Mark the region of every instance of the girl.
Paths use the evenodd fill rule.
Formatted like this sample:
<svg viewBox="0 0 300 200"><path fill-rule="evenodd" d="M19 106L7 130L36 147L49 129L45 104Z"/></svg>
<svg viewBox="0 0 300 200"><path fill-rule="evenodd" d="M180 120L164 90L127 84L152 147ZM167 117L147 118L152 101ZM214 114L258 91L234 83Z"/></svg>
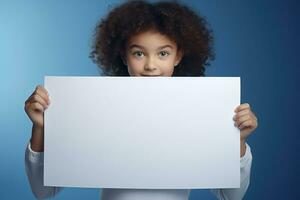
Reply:
<svg viewBox="0 0 300 200"><path fill-rule="evenodd" d="M196 14L186 6L170 2L161 2L152 4L144 1L130 1L112 10L107 17L100 22L96 29L95 40L91 54L93 61L97 63L102 70L104 75L121 76L204 76L205 68L213 58L212 47L212 36L204 19ZM54 196L63 188L55 187L47 187L43 186L43 148L44 141L43 125L43 112L50 104L48 93L45 88L38 85L34 92L25 102L25 110L33 124L32 132L32 136L26 150L25 156L26 170L33 193L38 198L44 198ZM242 199L250 183L250 173L252 158L250 147L246 142L246 138L257 128L257 120L254 114L251 110L249 104L246 103L239 106L235 109L236 114L233 117L233 124L240 129L240 136L241 144L240 153L241 187L234 189L211 189L212 193L219 199ZM153 190L131 189L103 189L102 194L102 200L146 200L150 199L163 200L187 200L189 196L190 190Z"/></svg>

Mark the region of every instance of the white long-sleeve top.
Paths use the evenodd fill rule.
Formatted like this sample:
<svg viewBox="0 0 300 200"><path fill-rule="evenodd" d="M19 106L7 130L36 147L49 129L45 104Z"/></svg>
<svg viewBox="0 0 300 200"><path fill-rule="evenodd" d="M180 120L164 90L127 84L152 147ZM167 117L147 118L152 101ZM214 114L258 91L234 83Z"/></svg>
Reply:
<svg viewBox="0 0 300 200"><path fill-rule="evenodd" d="M103 188L102 193L101 200L188 200L190 192L190 189L107 189ZM35 152L31 149L30 142L29 142L26 148L25 153L25 168L32 191L34 195L37 199L42 199L46 198L53 197L61 191L64 187L51 187L43 185L43 173L44 169L43 165L44 157L44 152ZM211 192L220 200L241 200L245 194L249 185L250 181L250 176L252 160L251 147L246 143L246 152L244 156L240 158L240 188L216 189L211 189Z"/></svg>

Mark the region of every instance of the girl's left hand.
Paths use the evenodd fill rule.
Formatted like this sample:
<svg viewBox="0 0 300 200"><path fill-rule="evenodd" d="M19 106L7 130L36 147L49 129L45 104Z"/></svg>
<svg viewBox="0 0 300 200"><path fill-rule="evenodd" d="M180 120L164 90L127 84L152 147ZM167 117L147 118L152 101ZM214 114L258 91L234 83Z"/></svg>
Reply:
<svg viewBox="0 0 300 200"><path fill-rule="evenodd" d="M241 141L244 141L245 143L246 138L257 128L258 124L257 119L255 115L251 110L250 105L247 103L245 103L240 105L234 110L236 114L234 115L233 120L235 121L234 125L240 129L240 135Z"/></svg>

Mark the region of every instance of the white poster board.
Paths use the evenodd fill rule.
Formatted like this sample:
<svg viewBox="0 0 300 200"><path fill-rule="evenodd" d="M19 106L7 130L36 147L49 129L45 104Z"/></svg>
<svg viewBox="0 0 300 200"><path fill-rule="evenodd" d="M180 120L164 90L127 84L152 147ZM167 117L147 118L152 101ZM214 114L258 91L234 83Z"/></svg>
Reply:
<svg viewBox="0 0 300 200"><path fill-rule="evenodd" d="M46 186L84 187L97 188L134 188L157 189L231 188L240 187L240 130L233 125L234 109L240 104L240 77L234 77L70 77L61 77L45 76L45 87L49 92L51 103L49 107L45 112L44 180Z"/></svg>

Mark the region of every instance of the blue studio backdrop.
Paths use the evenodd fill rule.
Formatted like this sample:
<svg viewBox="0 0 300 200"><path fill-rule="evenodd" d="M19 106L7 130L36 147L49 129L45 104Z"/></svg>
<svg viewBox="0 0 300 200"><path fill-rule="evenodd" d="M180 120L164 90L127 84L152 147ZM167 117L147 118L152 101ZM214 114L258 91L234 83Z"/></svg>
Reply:
<svg viewBox="0 0 300 200"><path fill-rule="evenodd" d="M205 16L214 31L216 58L207 69L207 76L240 76L242 84L242 103L249 102L258 118L259 126L255 132L249 137L248 142L252 148L253 160L250 186L244 199L300 199L296 191L299 185L299 142L300 138L299 123L299 87L297 83L299 72L299 3L295 1L260 0L244 1L237 0L221 1L212 0L192 1L185 0L181 2L191 7L198 13ZM46 1L30 0L25 1L9 0L0 0L0 9L0 128L0 199L34 199L25 173L24 162L24 151L31 135L31 123L24 110L24 103L38 84L43 84L44 75L73 76L96 76L100 74L97 67L89 58L94 29L100 18L104 16L116 5L124 1L102 1L98 0L80 1L66 1L51 0ZM99 189L67 188L53 199L99 199ZM193 190L189 199L216 199L208 190Z"/></svg>

